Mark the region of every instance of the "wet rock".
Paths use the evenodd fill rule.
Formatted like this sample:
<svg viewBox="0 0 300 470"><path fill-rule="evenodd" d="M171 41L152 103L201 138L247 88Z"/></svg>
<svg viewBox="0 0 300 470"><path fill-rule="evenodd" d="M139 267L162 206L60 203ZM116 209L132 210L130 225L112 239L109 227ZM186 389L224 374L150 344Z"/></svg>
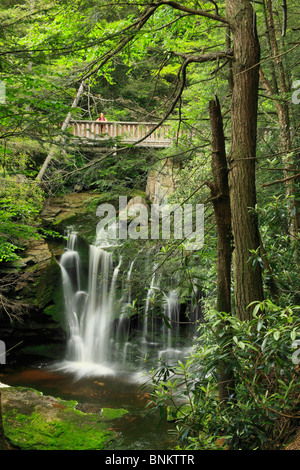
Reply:
<svg viewBox="0 0 300 470"><path fill-rule="evenodd" d="M29 243L22 259L3 267L0 274L3 287L2 292L11 311L11 315L3 314L0 319L1 339L7 344L7 350L13 348L7 356L7 362L12 363L20 359L20 351L25 354L26 348L36 348L46 351L47 345L56 344L60 341L63 345L65 338L63 327L63 298L59 288L61 276L60 268L53 253L44 239L37 240L33 239Z"/></svg>

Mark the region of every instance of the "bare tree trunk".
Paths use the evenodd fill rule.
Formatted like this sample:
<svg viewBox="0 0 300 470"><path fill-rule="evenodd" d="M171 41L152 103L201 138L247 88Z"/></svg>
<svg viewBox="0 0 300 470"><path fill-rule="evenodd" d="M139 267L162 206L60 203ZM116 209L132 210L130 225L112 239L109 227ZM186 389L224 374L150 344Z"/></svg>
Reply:
<svg viewBox="0 0 300 470"><path fill-rule="evenodd" d="M217 310L221 312L231 313L231 257L232 253L231 234L231 217L230 202L228 180L228 174L222 118L219 101L217 97L209 102L209 107L210 119L212 135L212 149L213 153L212 160L212 168L213 182L208 184L211 190L212 201L216 220L218 241L217 278Z"/></svg>
<svg viewBox="0 0 300 470"><path fill-rule="evenodd" d="M55 153L55 149L56 149L55 145L53 145L50 150L38 174L36 180L41 181L47 168ZM79 100L84 88L84 82L81 82L81 83L71 107L74 108L78 105ZM61 131L64 131L68 126L72 115L70 111L64 121L61 128ZM62 143L63 141L62 137L60 135L58 138L58 143Z"/></svg>
<svg viewBox="0 0 300 470"><path fill-rule="evenodd" d="M251 317L251 310L246 308L251 302L263 300L263 289L261 268L258 262L255 270L249 262L249 258L252 250L257 250L260 244L257 218L254 212L256 201L255 171L257 115L259 72L260 49L255 26L253 10L249 0L226 0L226 12L233 35L234 63L233 61L234 82L231 106L231 139L229 183L233 234L234 238L234 276L235 306L237 314L240 319L245 320Z"/></svg>
<svg viewBox="0 0 300 470"><path fill-rule="evenodd" d="M210 188L217 227L217 240L218 246L217 269L217 308L218 312L231 313L231 269L232 247L231 217L230 202L228 179L228 173L222 117L219 101L217 97L209 102L209 109L212 137L212 167L213 183L207 183ZM229 368L226 361L222 361L219 366L219 400L225 403L234 391L234 378L232 369ZM223 348L230 356L231 340L231 333L222 336ZM228 325L221 324L219 330Z"/></svg>

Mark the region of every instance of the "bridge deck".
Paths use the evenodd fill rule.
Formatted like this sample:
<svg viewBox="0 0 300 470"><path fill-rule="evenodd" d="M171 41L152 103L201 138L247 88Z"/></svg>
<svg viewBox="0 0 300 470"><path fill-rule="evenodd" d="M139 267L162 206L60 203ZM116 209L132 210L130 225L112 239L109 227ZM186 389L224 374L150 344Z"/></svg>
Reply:
<svg viewBox="0 0 300 470"><path fill-rule="evenodd" d="M73 131L73 135L87 142L93 143L99 141L103 142L112 139L119 139L122 143L129 144L133 144L141 139L150 132L152 128L157 124L154 123L138 122L120 122L108 121L102 122L81 120L79 121L70 121L70 127ZM144 140L138 143L137 146L146 147L167 147L171 145L172 140L170 135L171 127L167 125L162 125Z"/></svg>

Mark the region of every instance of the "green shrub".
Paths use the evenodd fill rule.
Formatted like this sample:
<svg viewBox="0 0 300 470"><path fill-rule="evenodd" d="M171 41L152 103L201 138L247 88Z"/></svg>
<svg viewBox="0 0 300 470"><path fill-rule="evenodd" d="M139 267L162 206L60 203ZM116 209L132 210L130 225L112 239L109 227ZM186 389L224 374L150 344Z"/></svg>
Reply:
<svg viewBox="0 0 300 470"><path fill-rule="evenodd" d="M300 307L294 306L282 308L267 300L255 306L253 317L250 321L240 321L236 317L211 311L209 320L200 327L199 345L184 364L180 363L171 369L162 363L160 368L152 372L152 379L154 386L152 397L152 405L163 412L167 407L176 424L180 446L189 449L207 449L224 448L236 450L241 449L274 449L282 447L287 437L293 431L296 421L297 393L297 352L299 320L296 314ZM234 372L235 391L226 403L221 403L218 398L218 370L221 362Z"/></svg>
<svg viewBox="0 0 300 470"><path fill-rule="evenodd" d="M0 261L13 261L19 258L19 252L25 247L27 239L38 236L38 222L37 218L42 206L44 198L43 193L39 186L33 182L26 179L21 179L10 177L10 179L3 179L0 190Z"/></svg>

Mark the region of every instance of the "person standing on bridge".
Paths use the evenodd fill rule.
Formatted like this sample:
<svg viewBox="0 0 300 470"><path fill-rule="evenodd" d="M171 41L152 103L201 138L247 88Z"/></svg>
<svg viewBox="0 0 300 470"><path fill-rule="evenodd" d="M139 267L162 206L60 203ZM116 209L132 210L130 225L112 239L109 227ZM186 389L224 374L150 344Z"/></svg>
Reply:
<svg viewBox="0 0 300 470"><path fill-rule="evenodd" d="M97 121L104 122L102 121L107 121L107 120L102 112L101 114L100 112L100 116L95 120Z"/></svg>
<svg viewBox="0 0 300 470"><path fill-rule="evenodd" d="M103 113L100 113L99 117L95 120L99 122L103 122L107 121L107 120L104 115ZM103 133L104 131L104 127L102 124L100 127L100 133Z"/></svg>

